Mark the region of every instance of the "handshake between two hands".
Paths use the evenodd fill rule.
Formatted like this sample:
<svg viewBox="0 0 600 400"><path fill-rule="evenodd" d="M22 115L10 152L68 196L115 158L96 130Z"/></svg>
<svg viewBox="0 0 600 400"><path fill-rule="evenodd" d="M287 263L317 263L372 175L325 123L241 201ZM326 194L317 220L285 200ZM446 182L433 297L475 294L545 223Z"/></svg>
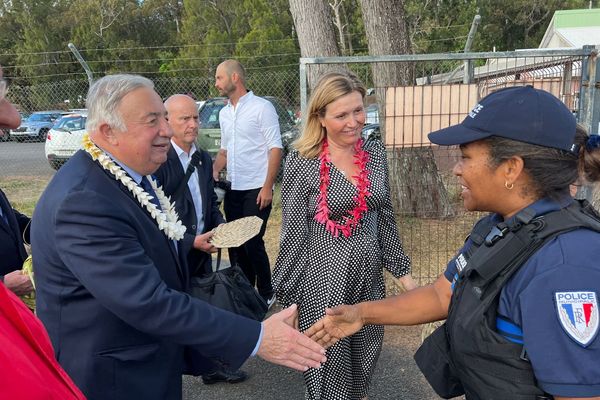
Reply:
<svg viewBox="0 0 600 400"><path fill-rule="evenodd" d="M301 371L305 371L309 368L318 368L326 361L325 349L331 346L341 339L354 333L362 328L363 324L356 306L340 306L326 310L326 315L312 326L303 334L298 331L298 310L295 304L266 319L263 323L263 337L257 354L262 358L270 362L292 368Z"/></svg>

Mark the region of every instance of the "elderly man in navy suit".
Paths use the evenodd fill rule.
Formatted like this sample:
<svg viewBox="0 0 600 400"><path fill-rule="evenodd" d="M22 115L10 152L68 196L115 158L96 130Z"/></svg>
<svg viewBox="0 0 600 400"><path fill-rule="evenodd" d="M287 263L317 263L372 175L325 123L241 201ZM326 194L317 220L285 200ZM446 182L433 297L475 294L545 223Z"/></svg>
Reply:
<svg viewBox="0 0 600 400"><path fill-rule="evenodd" d="M20 272L23 262L27 256L23 242L23 235L30 220L27 216L13 209L8 199L2 190L0 190L0 280L3 281L6 287L18 295L25 295L30 293L34 289L28 276ZM3 78L3 73L0 67L0 128L16 128L20 123L20 115L14 107L5 97L7 86L6 82Z"/></svg>
<svg viewBox="0 0 600 400"><path fill-rule="evenodd" d="M58 360L89 399L181 399L181 376L184 366L184 346L193 346L207 364L238 369L250 355L256 354L269 361L300 370L318 366L325 361L324 350L290 326L297 316L295 306L282 311L261 323L215 308L184 293L189 277L185 254L175 245L186 233L169 200L151 176L166 159L172 132L167 123L164 105L148 79L132 75L115 75L102 78L92 85L87 97L89 137L84 138L84 149L75 154L57 173L39 200L33 218L31 235L37 292L37 310L50 335Z"/></svg>

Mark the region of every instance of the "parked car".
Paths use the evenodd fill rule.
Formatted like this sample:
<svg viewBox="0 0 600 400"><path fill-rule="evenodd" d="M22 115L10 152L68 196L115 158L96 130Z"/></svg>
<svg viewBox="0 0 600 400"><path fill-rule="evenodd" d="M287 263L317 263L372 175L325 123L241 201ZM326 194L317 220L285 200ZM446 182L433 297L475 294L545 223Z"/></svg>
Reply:
<svg viewBox="0 0 600 400"><path fill-rule="evenodd" d="M197 140L197 146L209 152L214 159L220 148L221 140L221 135L219 119L219 112L230 101L224 97L208 99L199 109L200 131ZM278 116L283 147L283 158L287 155L289 147L299 134L299 130L290 112L284 107L278 98L271 96L264 96L264 98L270 101L274 106ZM278 182L283 177L283 160L277 176ZM215 190L221 202L223 193L220 187L216 186ZM226 173L225 173L222 179L226 179Z"/></svg>
<svg viewBox="0 0 600 400"><path fill-rule="evenodd" d="M21 141L29 140L30 141L44 141L48 132L51 128L56 120L67 113L63 111L39 111L31 114L27 118L22 120L21 125L17 128L10 131L10 136L12 140Z"/></svg>
<svg viewBox="0 0 600 400"><path fill-rule="evenodd" d="M366 116L365 123L366 125L379 123L379 105L375 103L368 106L365 108Z"/></svg>
<svg viewBox="0 0 600 400"><path fill-rule="evenodd" d="M379 123L373 123L371 124L365 124L361 132L363 140L367 142L369 141L376 140L381 140L381 136L380 127Z"/></svg>
<svg viewBox="0 0 600 400"><path fill-rule="evenodd" d="M208 99L199 109L200 131L197 141L197 146L209 152L214 159L220 148L221 136L219 118L219 112L230 101L224 97ZM275 97L269 96L263 97L268 100L273 104L278 115L283 147L284 145L284 154L286 154L289 146L298 135L299 131L293 119L285 107L283 107L281 101Z"/></svg>
<svg viewBox="0 0 600 400"><path fill-rule="evenodd" d="M82 139L85 133L85 127L87 119L87 113L83 113L69 114L64 116L56 121L46 136L45 147L45 155L50 165L53 169L57 170L78 150L82 147Z"/></svg>

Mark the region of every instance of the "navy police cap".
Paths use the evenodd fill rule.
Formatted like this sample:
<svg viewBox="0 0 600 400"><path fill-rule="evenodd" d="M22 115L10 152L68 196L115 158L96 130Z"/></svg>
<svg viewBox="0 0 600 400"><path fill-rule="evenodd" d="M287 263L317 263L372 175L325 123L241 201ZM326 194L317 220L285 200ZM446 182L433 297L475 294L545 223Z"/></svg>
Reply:
<svg viewBox="0 0 600 400"><path fill-rule="evenodd" d="M519 86L498 90L486 96L474 107L460 124L430 133L428 137L431 142L440 145L460 145L493 136L497 136L537 145L571 151L575 151L574 139L576 128L576 120L568 108L558 99L550 93L528 86Z"/></svg>

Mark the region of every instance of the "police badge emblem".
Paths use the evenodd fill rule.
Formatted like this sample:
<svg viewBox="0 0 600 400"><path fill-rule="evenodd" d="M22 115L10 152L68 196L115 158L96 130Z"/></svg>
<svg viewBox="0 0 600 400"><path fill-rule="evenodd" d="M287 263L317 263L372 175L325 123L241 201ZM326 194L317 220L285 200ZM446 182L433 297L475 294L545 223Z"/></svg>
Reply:
<svg viewBox="0 0 600 400"><path fill-rule="evenodd" d="M575 342L584 347L587 347L593 341L597 334L599 329L599 314L597 296L596 292L592 291L579 291L575 292L556 292L555 296L556 310L558 318L563 329Z"/></svg>

